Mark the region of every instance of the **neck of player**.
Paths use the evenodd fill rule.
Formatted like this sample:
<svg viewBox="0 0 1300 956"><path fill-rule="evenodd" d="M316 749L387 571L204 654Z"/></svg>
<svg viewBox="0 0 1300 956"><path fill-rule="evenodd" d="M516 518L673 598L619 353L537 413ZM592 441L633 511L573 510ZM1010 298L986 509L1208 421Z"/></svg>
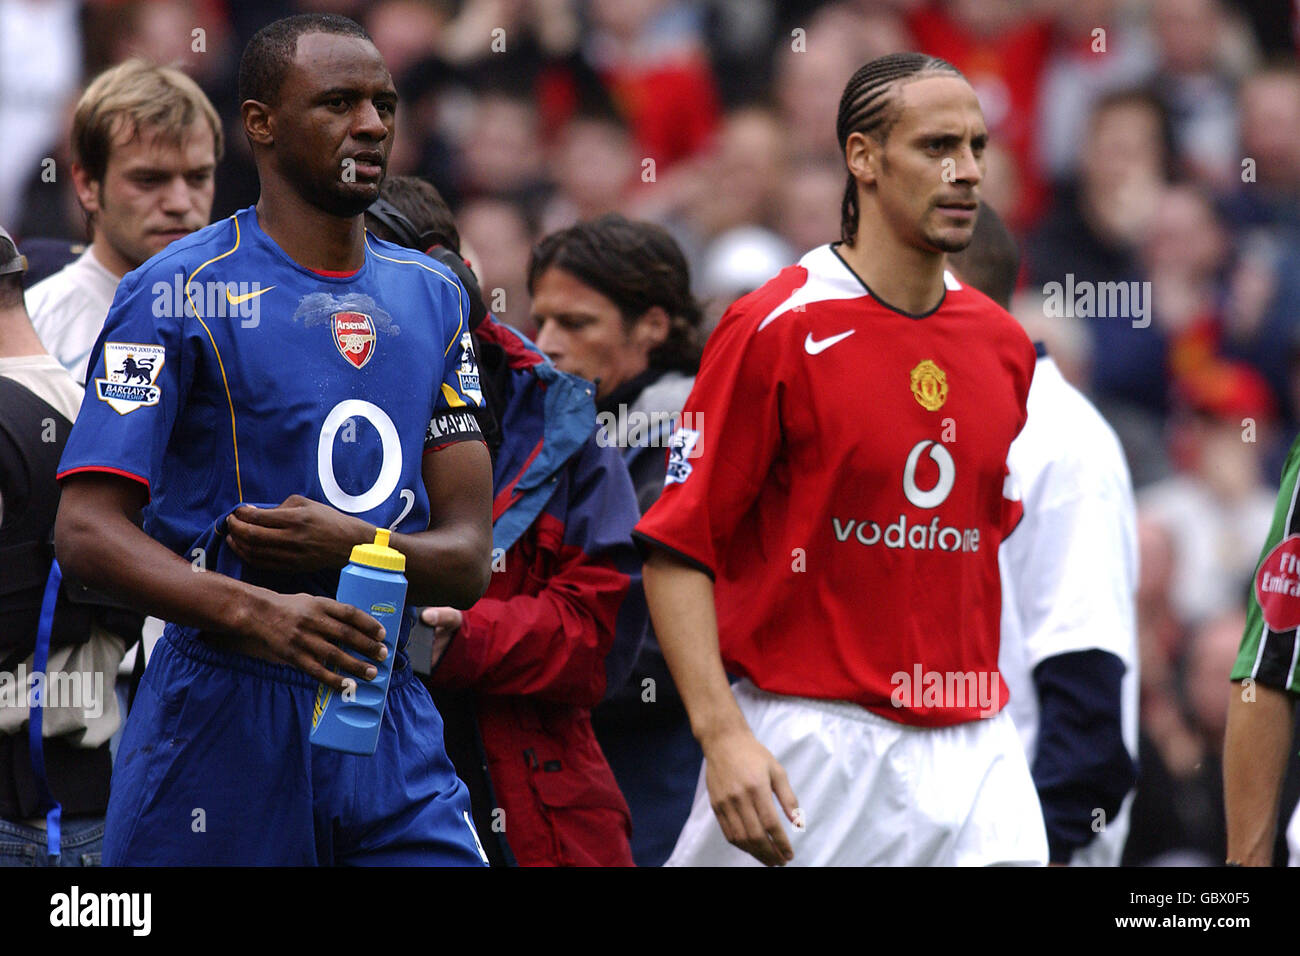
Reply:
<svg viewBox="0 0 1300 956"><path fill-rule="evenodd" d="M864 220L860 223L853 246L842 243L837 248L841 257L869 288L874 296L894 309L913 314L927 313L937 307L944 294L943 272L946 258L943 253L921 249L901 242L887 224L871 225Z"/></svg>
<svg viewBox="0 0 1300 956"><path fill-rule="evenodd" d="M286 184L277 190L263 189L256 206L258 222L262 230L295 262L308 269L332 272L354 272L364 264L364 217L360 215L344 218L327 213L306 202Z"/></svg>

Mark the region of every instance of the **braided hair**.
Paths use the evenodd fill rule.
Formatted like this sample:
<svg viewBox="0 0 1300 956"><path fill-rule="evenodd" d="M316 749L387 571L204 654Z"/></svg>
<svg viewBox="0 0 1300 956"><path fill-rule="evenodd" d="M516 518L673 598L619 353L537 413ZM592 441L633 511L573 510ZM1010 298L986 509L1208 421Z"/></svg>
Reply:
<svg viewBox="0 0 1300 956"><path fill-rule="evenodd" d="M883 145L900 112L893 94L893 83L903 79L916 79L928 75L963 75L951 63L936 57L913 52L887 54L865 64L851 77L841 97L836 126L837 137L842 154L850 134L857 132L868 135ZM849 173L842 203L841 236L846 245L852 245L858 228L859 216L856 179Z"/></svg>

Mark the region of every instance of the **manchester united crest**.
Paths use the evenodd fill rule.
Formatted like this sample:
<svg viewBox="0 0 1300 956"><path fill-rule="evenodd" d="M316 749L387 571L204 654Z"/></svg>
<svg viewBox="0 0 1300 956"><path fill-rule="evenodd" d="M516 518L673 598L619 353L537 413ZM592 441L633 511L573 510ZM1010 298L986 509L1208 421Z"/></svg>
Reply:
<svg viewBox="0 0 1300 956"><path fill-rule="evenodd" d="M911 371L910 376L911 391L919 404L928 411L936 411L944 405L948 394L948 386L945 372L931 360L927 359L917 364Z"/></svg>
<svg viewBox="0 0 1300 956"><path fill-rule="evenodd" d="M334 341L341 355L357 369L364 367L373 355L376 343L375 325L370 315L354 311L341 311L331 314L331 325Z"/></svg>

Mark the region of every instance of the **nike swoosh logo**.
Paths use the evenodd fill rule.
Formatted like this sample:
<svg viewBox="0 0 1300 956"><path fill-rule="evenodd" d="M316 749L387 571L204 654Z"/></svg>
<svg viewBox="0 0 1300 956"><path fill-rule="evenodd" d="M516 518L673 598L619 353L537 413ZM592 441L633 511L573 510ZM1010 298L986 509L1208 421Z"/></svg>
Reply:
<svg viewBox="0 0 1300 956"><path fill-rule="evenodd" d="M232 296L229 287L226 288L226 296L229 303L236 306L248 300L270 291L276 287L272 286L237 296Z"/></svg>
<svg viewBox="0 0 1300 956"><path fill-rule="evenodd" d="M816 342L809 332L807 336L804 344L806 352L811 355L816 355L853 334L857 329L853 329Z"/></svg>

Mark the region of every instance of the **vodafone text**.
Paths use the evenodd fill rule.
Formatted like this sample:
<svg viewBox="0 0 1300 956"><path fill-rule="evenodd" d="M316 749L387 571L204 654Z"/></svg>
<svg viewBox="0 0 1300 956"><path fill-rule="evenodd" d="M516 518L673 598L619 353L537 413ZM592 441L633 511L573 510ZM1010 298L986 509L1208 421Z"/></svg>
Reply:
<svg viewBox="0 0 1300 956"><path fill-rule="evenodd" d="M898 520L883 527L875 521L832 517L833 530L838 541L844 543L852 536L862 545L871 546L881 542L886 548L900 549L975 552L979 547L980 532L978 528L940 527L940 519L936 516L927 524L923 522L909 526L905 515L900 514Z"/></svg>

